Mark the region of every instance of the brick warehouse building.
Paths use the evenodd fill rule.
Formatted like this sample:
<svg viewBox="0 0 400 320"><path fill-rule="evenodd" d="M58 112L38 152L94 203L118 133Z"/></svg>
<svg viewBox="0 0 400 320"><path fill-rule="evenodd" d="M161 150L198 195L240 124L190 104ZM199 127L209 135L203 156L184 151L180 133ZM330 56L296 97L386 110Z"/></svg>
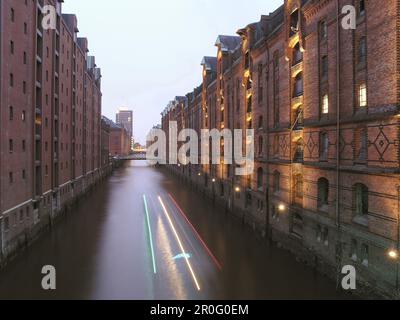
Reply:
<svg viewBox="0 0 400 320"><path fill-rule="evenodd" d="M400 1L354 0L285 0L283 5L274 12L237 31L237 36L219 36L216 42L217 56L203 58L203 80L201 92L197 89L185 97L174 99L162 113L162 128L167 131L169 121L184 123L198 131L202 128L255 129L255 167L252 175L241 177L233 175L234 165L207 165L169 166L172 170L183 176L203 192L247 223L259 234L280 244L334 279L339 279L343 265L353 265L357 271L358 288L391 297L399 296L400 262L388 256L400 250L399 108L400 98ZM342 28L342 8L346 5L354 5L357 13L356 30Z"/></svg>
<svg viewBox="0 0 400 320"><path fill-rule="evenodd" d="M77 17L71 14L61 14L61 0L29 0L19 1L3 0L0 4L0 42L1 46L0 83L1 110L0 114L1 132L0 181L0 263L15 252L19 247L28 243L46 226L54 220L63 210L97 181L108 167L108 163L101 167L101 72L95 63L95 58L89 55L87 38L78 38ZM42 23L43 16L42 9L44 5L53 5L57 12L56 30L43 30Z"/></svg>

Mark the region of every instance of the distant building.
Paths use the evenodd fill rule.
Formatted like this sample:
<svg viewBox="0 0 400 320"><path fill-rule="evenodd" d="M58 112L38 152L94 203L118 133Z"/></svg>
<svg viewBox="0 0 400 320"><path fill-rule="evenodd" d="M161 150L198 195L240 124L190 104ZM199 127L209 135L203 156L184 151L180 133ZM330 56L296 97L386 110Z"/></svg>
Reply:
<svg viewBox="0 0 400 320"><path fill-rule="evenodd" d="M102 116L101 123L101 166L102 168L106 168L109 166L110 162L110 131L111 127L110 124L112 121L104 116Z"/></svg>
<svg viewBox="0 0 400 320"><path fill-rule="evenodd" d="M116 124L121 126L126 130L129 137L130 137L131 143L131 149L133 149L133 111L125 108L120 108L116 115Z"/></svg>
<svg viewBox="0 0 400 320"><path fill-rule="evenodd" d="M109 143L108 147L110 156L115 157L127 156L131 150L131 138L125 128L115 123L111 120L103 116L103 120L106 122L110 129L109 134Z"/></svg>

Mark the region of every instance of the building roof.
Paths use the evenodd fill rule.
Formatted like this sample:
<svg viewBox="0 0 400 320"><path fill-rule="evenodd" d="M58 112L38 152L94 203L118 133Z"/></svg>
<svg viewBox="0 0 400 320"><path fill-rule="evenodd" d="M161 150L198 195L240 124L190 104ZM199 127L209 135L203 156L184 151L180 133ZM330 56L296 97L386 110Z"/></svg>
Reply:
<svg viewBox="0 0 400 320"><path fill-rule="evenodd" d="M215 57L204 56L202 61L201 64L203 66L205 66L206 70L209 71L216 72L217 70L217 58Z"/></svg>
<svg viewBox="0 0 400 320"><path fill-rule="evenodd" d="M217 38L215 45L220 47L222 52L232 52L238 48L241 44L241 39L239 36L219 35Z"/></svg>

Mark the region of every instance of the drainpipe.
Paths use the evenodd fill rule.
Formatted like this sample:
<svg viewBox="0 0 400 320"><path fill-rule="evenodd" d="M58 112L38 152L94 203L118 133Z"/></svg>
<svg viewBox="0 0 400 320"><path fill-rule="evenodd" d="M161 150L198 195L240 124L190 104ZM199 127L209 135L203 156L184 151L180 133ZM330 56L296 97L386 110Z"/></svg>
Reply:
<svg viewBox="0 0 400 320"><path fill-rule="evenodd" d="M340 12L340 7L339 0L336 1L337 11L337 22L336 42L337 46L336 77L336 114L337 118L336 123L336 155L337 159L336 172L337 192L336 197L336 224L338 235L336 254L337 256L337 288L339 287L340 277L341 272L342 254L342 250L340 218L340 18L339 20Z"/></svg>

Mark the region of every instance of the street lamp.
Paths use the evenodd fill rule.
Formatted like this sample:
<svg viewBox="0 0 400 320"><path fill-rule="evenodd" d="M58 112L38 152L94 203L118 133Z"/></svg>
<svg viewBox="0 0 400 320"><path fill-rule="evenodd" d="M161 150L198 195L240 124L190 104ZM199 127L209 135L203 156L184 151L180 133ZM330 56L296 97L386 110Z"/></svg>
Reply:
<svg viewBox="0 0 400 320"><path fill-rule="evenodd" d="M388 251L388 254L389 258L394 259L392 260L397 260L399 256L398 253L398 251L393 249L392 249Z"/></svg>
<svg viewBox="0 0 400 320"><path fill-rule="evenodd" d="M280 204L278 207L279 211L284 211L286 208L284 204Z"/></svg>
<svg viewBox="0 0 400 320"><path fill-rule="evenodd" d="M240 191L240 187L237 186L235 189L235 192L239 193Z"/></svg>
<svg viewBox="0 0 400 320"><path fill-rule="evenodd" d="M216 181L215 177L214 179L213 177L212 182L215 183Z"/></svg>

